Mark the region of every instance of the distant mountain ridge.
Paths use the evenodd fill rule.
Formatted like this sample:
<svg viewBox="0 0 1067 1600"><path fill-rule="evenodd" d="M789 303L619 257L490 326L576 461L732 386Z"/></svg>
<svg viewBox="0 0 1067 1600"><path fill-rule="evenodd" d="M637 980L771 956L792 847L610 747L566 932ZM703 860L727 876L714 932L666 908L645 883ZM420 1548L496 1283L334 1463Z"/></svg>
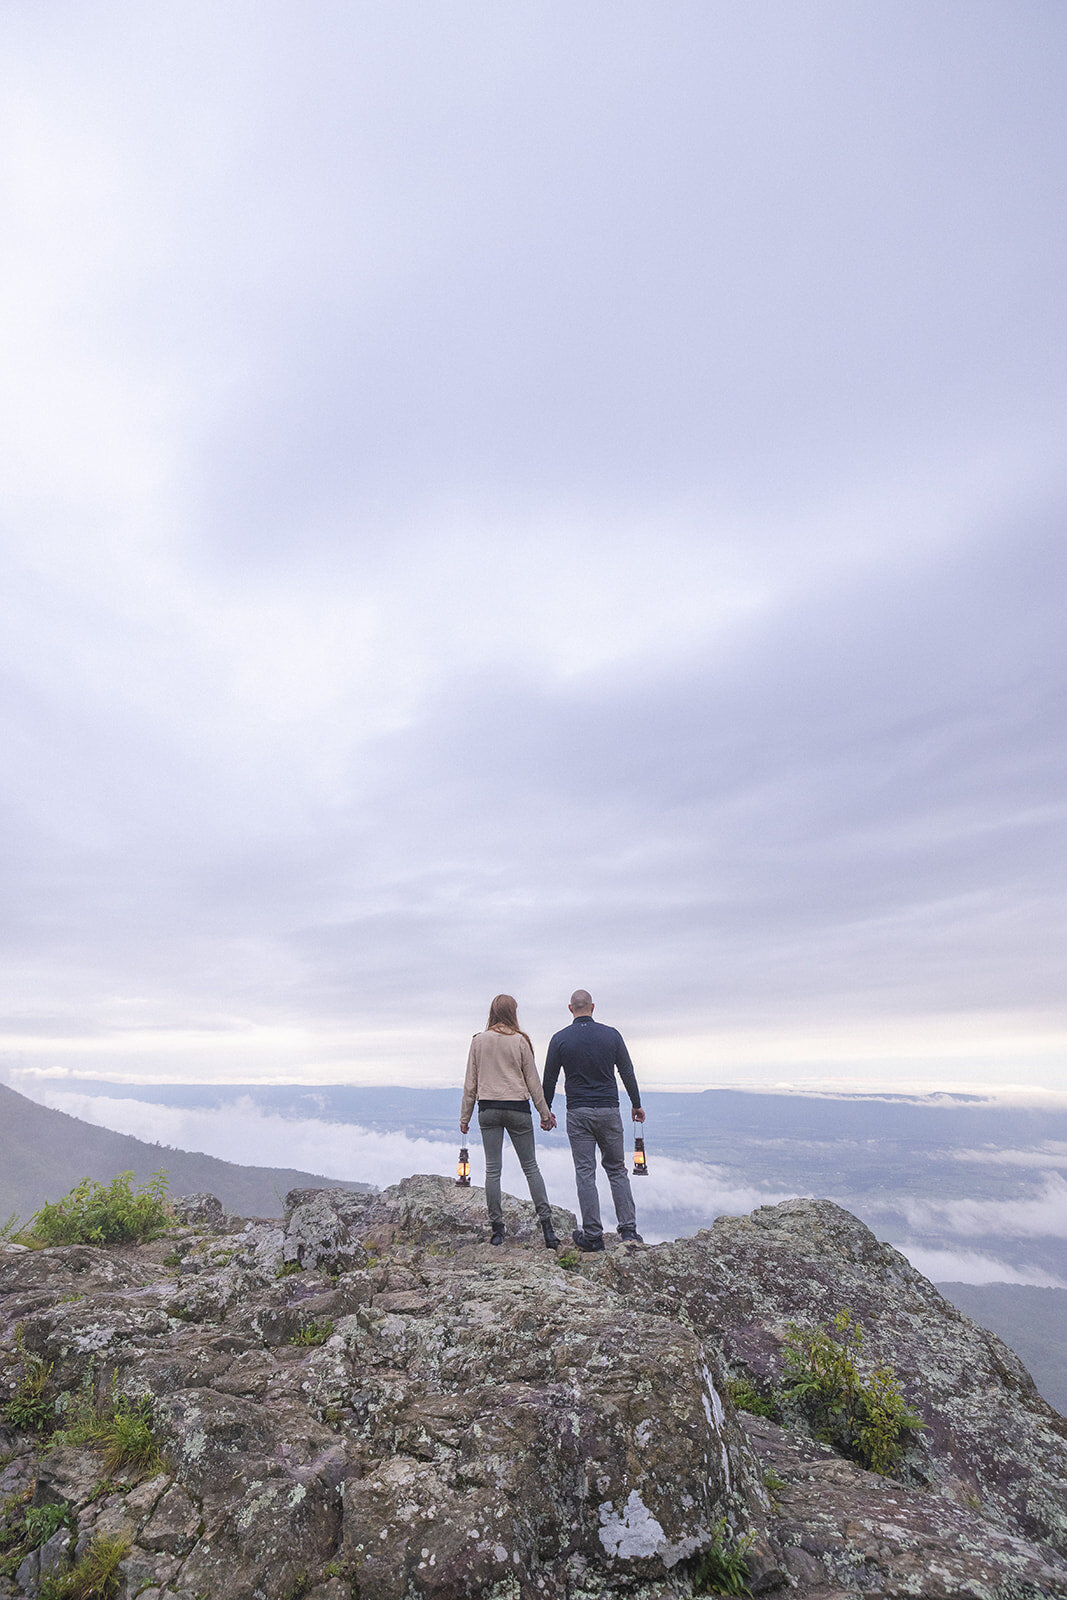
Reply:
<svg viewBox="0 0 1067 1600"><path fill-rule="evenodd" d="M339 1181L298 1170L243 1165L202 1154L169 1148L88 1124L63 1112L45 1107L0 1083L0 1224L13 1212L25 1220L46 1201L58 1199L83 1177L107 1182L119 1172L132 1171L141 1183L163 1168L168 1172L172 1194L206 1192L217 1195L231 1214L247 1216L276 1215L289 1190L310 1187L367 1191L372 1185Z"/></svg>

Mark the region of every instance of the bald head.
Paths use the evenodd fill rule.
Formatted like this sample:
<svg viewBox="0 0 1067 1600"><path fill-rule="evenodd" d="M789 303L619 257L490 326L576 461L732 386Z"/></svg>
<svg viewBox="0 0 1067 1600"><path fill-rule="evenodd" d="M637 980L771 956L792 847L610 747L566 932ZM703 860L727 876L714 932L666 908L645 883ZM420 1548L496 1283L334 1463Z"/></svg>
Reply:
<svg viewBox="0 0 1067 1600"><path fill-rule="evenodd" d="M569 1009L573 1015L591 1015L594 1008L594 1003L590 994L582 989L578 989L572 994L569 1004Z"/></svg>

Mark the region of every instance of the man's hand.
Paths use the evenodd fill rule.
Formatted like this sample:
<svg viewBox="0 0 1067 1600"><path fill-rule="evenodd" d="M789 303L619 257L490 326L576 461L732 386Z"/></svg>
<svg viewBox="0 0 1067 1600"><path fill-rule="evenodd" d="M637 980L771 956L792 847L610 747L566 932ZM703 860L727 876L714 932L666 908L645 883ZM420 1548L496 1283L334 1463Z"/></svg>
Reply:
<svg viewBox="0 0 1067 1600"><path fill-rule="evenodd" d="M547 1118L541 1117L541 1129L546 1132L555 1130L557 1126L557 1120L554 1114L550 1112Z"/></svg>
<svg viewBox="0 0 1067 1600"><path fill-rule="evenodd" d="M639 1107L634 1107L632 1110L632 1118L635 1123L643 1123L645 1120L645 1110Z"/></svg>
<svg viewBox="0 0 1067 1600"><path fill-rule="evenodd" d="M470 1126L469 1122L461 1122L459 1126L462 1134L466 1135L469 1131Z"/></svg>

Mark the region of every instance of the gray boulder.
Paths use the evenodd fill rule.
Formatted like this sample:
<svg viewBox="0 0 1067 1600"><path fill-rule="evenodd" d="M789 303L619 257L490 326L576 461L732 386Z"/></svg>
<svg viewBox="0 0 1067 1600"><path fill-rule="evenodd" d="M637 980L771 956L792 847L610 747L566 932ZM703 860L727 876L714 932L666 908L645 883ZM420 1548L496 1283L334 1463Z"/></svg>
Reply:
<svg viewBox="0 0 1067 1600"><path fill-rule="evenodd" d="M378 1194L296 1190L278 1221L235 1222L197 1196L171 1240L112 1252L79 1248L0 1254L0 1401L27 1378L27 1362L46 1361L61 1411L78 1387L150 1396L164 1469L109 1477L94 1451L6 1428L10 1444L0 1470L0 1529L18 1561L0 1580L0 1594L29 1596L103 1532L130 1537L121 1599L346 1600L461 1600L664 1600L706 1591L717 1555L744 1540L752 1592L1012 1600L1066 1595L1067 1426L1039 1397L1013 1353L950 1307L907 1263L837 1206L801 1200L721 1222L697 1238L651 1248L623 1247L565 1268L543 1245L532 1205L507 1199L505 1248L489 1247L483 1192L422 1175ZM895 1479L881 1479L833 1453L790 1415L780 1425L734 1412L731 1377L767 1391L780 1380L786 1322L820 1320L847 1306L867 1325L871 1357L892 1361L927 1425ZM63 1502L77 1528L73 1550L60 1537L36 1552L19 1543L20 1506ZM556 1228L566 1238L575 1219L557 1211Z"/></svg>

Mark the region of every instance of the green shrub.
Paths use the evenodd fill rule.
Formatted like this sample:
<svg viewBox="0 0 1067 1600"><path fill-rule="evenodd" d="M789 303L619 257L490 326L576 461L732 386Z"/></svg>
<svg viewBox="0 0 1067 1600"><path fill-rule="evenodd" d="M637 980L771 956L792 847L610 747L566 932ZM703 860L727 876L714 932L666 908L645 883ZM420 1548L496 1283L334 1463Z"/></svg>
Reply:
<svg viewBox="0 0 1067 1600"><path fill-rule="evenodd" d="M18 1214L13 1211L6 1221L0 1224L0 1242L12 1241L16 1239L21 1230L21 1223Z"/></svg>
<svg viewBox="0 0 1067 1600"><path fill-rule="evenodd" d="M864 1330L847 1309L837 1314L829 1324L808 1328L790 1322L784 1348L789 1382L782 1397L795 1403L822 1440L870 1470L885 1476L902 1459L911 1433L925 1426L907 1406L892 1367L879 1364L865 1376L861 1370Z"/></svg>
<svg viewBox="0 0 1067 1600"><path fill-rule="evenodd" d="M52 1382L52 1365L37 1354L26 1349L21 1328L16 1332L15 1341L17 1353L23 1368L22 1376L18 1379L12 1396L2 1407L3 1417L11 1426L22 1431L42 1433L48 1431L54 1426L55 1398Z"/></svg>
<svg viewBox="0 0 1067 1600"><path fill-rule="evenodd" d="M747 1580L749 1575L747 1556L756 1536L750 1533L735 1539L728 1530L725 1518L721 1518L712 1529L713 1539L710 1547L693 1559L688 1568L694 1594L737 1596L749 1595Z"/></svg>
<svg viewBox="0 0 1067 1600"><path fill-rule="evenodd" d="M36 1243L52 1246L84 1243L98 1245L140 1241L154 1238L169 1225L172 1216L166 1201L167 1174L161 1171L137 1191L133 1189L134 1173L120 1173L108 1186L85 1177L66 1197L55 1203L47 1202L32 1218L27 1233Z"/></svg>
<svg viewBox="0 0 1067 1600"><path fill-rule="evenodd" d="M163 1461L154 1437L152 1398L147 1395L134 1399L118 1390L117 1375L103 1404L95 1402L90 1381L73 1399L68 1422L53 1435L53 1444L86 1445L100 1452L105 1470L110 1476L127 1467L137 1475L159 1470Z"/></svg>
<svg viewBox="0 0 1067 1600"><path fill-rule="evenodd" d="M275 1278L280 1280L299 1273L303 1270L299 1262L295 1261L289 1261L284 1263L275 1273Z"/></svg>
<svg viewBox="0 0 1067 1600"><path fill-rule="evenodd" d="M577 1267L580 1263L581 1258L578 1250L572 1247L568 1247L558 1255L557 1260L558 1264L565 1269L569 1270Z"/></svg>
<svg viewBox="0 0 1067 1600"><path fill-rule="evenodd" d="M94 1539L81 1559L65 1572L44 1578L38 1590L38 1600L115 1600L119 1589L119 1566L130 1551L130 1540L123 1536L104 1536Z"/></svg>
<svg viewBox="0 0 1067 1600"><path fill-rule="evenodd" d="M745 1377L729 1381L727 1386L735 1408L776 1421L780 1421L780 1411L773 1394L769 1397L761 1395Z"/></svg>
<svg viewBox="0 0 1067 1600"><path fill-rule="evenodd" d="M327 1318L320 1321L310 1321L303 1324L292 1340L292 1344L305 1347L322 1345L334 1333L334 1324L331 1319Z"/></svg>

